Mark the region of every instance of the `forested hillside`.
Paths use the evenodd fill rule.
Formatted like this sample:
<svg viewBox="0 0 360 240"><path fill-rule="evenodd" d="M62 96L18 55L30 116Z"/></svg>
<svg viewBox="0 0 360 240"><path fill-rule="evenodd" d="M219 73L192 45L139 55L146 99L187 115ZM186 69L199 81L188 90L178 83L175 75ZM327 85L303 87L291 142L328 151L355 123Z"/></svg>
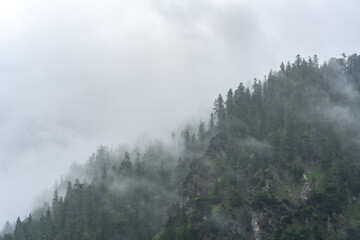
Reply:
<svg viewBox="0 0 360 240"><path fill-rule="evenodd" d="M292 239L296 240L315 239L360 239L360 128L360 56L355 54L331 59L321 65L316 56L305 60L298 55L293 63L281 63L279 71L272 71L262 79L255 79L251 88L244 86L241 82L235 90L230 89L224 98L220 93L216 99L208 124L201 121L196 128L187 127L180 133L173 134L172 143L153 143L145 149L109 149L101 146L85 165L77 166L78 180L62 183L55 192L51 203L24 219L17 218L12 234L10 222L6 226L1 240L86 240L151 239L155 240L182 239Z"/></svg>

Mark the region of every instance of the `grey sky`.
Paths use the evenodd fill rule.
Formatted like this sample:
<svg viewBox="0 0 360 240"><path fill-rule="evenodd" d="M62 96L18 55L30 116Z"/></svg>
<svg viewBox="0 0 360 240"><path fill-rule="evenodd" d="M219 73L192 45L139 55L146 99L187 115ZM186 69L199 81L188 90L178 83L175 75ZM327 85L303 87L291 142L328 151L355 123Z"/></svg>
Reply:
<svg viewBox="0 0 360 240"><path fill-rule="evenodd" d="M321 60L334 56L339 56L342 52L351 53L358 52L360 39L360 2L356 0L306 0L300 1L278 0L241 1L229 0L75 0L0 0L0 187L3 193L0 199L0 225L7 219L14 220L19 215L23 217L32 207L33 199L46 188L51 188L55 180L64 174L73 161L82 162L101 144L114 147L122 143L131 143L144 133L157 137L164 136L188 120L204 119L209 114L213 100L219 92L224 93L231 87L236 87L240 81L248 84L255 77L262 78L271 69L277 69L281 61L292 60L298 54L307 57L317 53Z"/></svg>

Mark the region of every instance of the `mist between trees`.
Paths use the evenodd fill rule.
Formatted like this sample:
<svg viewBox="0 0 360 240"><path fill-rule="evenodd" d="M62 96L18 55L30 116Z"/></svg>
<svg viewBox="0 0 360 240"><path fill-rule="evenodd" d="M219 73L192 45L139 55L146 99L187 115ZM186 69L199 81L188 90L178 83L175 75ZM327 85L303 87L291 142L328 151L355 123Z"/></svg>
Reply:
<svg viewBox="0 0 360 240"><path fill-rule="evenodd" d="M66 177L57 186L51 202L36 210L24 220L19 219L13 224L7 223L3 231L3 240L48 239L203 239L207 237L249 239L256 231L250 224L258 212L280 208L281 204L296 206L296 210L282 210L287 218L285 225L276 226L277 231L264 228L260 234L285 239L290 236L302 240L296 227L298 223L308 238L322 239L330 233L324 230L330 220L323 220L341 213L354 202L360 192L359 137L360 131L358 121L360 114L360 57L354 54L320 64L316 56L306 59L297 56L293 63L281 63L279 71L271 71L263 80L255 79L251 88L245 87L242 82L235 90L229 89L225 98L220 94L216 99L209 120L190 124L180 131L173 134L168 142L155 141L147 145L130 149L124 146L114 149L100 146L84 165L73 165ZM309 172L307 168L321 169L321 186L303 199L283 194L279 184L287 181L294 186L299 185L305 173ZM347 224L335 228L333 232L342 231L349 240L358 235L356 221L346 217ZM300 214L304 207L311 209L318 218L312 217L311 228L305 224L305 218L294 219L295 214ZM317 176L312 176L314 184Z"/></svg>

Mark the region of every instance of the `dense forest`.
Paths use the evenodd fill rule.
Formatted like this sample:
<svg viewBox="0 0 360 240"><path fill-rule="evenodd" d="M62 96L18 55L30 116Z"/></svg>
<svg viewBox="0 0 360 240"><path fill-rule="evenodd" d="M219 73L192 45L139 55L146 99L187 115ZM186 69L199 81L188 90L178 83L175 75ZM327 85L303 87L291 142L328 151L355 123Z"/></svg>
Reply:
<svg viewBox="0 0 360 240"><path fill-rule="evenodd" d="M341 58L333 58L321 65L316 55L305 60L298 55L294 62L281 63L279 71L272 71L262 79L255 79L251 88L240 83L236 90L230 89L224 98L221 94L215 99L213 111L207 123L201 121L196 126L189 125L179 133L173 133L172 143L154 142L144 149L109 149L101 145L85 164L74 167L72 175L78 174L78 179L60 182L51 202L46 204L24 219L18 218L15 223L6 222L1 240L87 240L150 239L154 240L185 239L282 239L305 240L338 239L351 240L360 239L360 124L360 56L356 54L348 56L343 54Z"/></svg>

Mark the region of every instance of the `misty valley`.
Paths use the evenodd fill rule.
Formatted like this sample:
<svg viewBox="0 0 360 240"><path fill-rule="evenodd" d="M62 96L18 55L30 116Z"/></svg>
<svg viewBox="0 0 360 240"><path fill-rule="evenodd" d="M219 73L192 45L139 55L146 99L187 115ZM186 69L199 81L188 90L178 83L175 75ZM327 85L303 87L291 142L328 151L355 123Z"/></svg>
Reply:
<svg viewBox="0 0 360 240"><path fill-rule="evenodd" d="M323 240L328 239L359 240L360 234L360 55L344 55L340 58L332 58L321 64L316 56L305 59L297 55L294 62L281 63L280 68L269 72L263 79L255 79L250 87L241 82L236 88L216 97L209 119L187 124L181 131L175 131L167 141L153 141L147 145L133 148L122 146L112 149L101 145L86 163L73 165L64 179L57 184L52 199L30 213L27 218L9 219L3 228L0 240L187 240L191 239L262 240L266 239L281 240Z"/></svg>

